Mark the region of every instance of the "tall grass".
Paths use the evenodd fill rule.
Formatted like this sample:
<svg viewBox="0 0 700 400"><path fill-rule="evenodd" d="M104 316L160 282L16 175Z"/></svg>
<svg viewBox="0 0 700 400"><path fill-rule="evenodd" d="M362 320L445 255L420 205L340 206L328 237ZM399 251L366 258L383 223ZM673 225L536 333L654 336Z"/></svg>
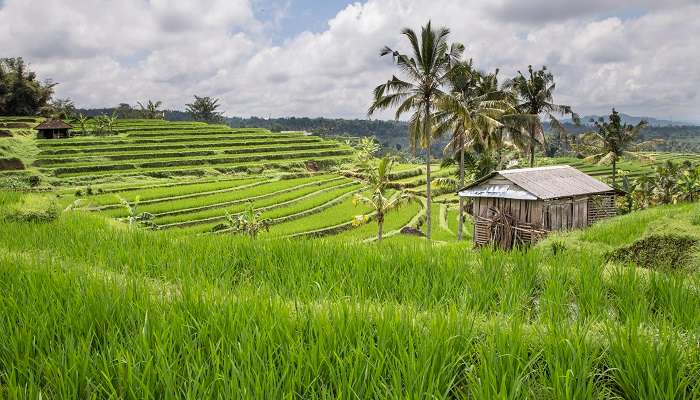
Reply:
<svg viewBox="0 0 700 400"><path fill-rule="evenodd" d="M546 245L508 254L485 249L473 251L462 245L428 246L420 243L388 242L370 246L321 240L250 240L227 236L191 237L168 232L146 232L108 223L102 217L72 212L51 223L0 223L0 398L442 398L698 398L700 368L699 271L651 272L633 266L605 264L602 250L581 252L578 238L566 242L569 248L554 257ZM670 208L641 225L690 210L683 207ZM602 237L618 225L613 221L595 227ZM18 202L15 196L0 194L0 205Z"/></svg>

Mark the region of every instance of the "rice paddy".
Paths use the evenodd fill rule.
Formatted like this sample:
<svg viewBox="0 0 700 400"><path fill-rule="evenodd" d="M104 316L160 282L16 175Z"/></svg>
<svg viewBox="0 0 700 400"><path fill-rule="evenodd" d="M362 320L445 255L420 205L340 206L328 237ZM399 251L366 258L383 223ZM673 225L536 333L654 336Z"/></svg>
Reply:
<svg viewBox="0 0 700 400"><path fill-rule="evenodd" d="M483 398L642 398L700 398L700 291L700 269L670 272L647 270L635 266L605 262L606 251L626 245L660 228L700 237L700 228L691 221L700 211L698 204L658 207L600 223L588 230L554 237L527 252L473 251L460 245L429 246L397 234L381 244L365 244L339 239L354 232L359 240L370 237L369 224L331 239L255 240L229 235L182 235L170 230L155 232L108 223L102 214L67 211L51 222L29 223L0 220L0 397L9 398ZM414 203L389 215L386 225L400 226L421 207ZM28 195L0 192L1 210L8 210ZM453 229L449 208L438 213L437 227ZM564 243L564 251L554 256L550 249L552 240ZM288 233L298 231L283 223L275 228Z"/></svg>

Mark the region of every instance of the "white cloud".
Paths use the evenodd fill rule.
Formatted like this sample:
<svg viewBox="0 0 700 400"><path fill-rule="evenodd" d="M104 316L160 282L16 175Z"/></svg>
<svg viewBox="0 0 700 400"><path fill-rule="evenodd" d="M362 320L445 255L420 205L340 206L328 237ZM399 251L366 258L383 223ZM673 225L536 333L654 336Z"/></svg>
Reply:
<svg viewBox="0 0 700 400"><path fill-rule="evenodd" d="M104 106L150 98L163 100L168 107L181 108L194 94L219 96L229 115L290 115L364 117L373 87L387 79L393 71L390 58L380 59L378 52L383 45L407 49L399 30L406 25L418 29L429 17L436 24L451 27L453 40L463 42L477 65L486 69L500 68L503 79L530 65L547 65L556 75L558 101L570 104L583 113L604 113L613 105L624 112L665 117L700 119L696 114L700 103L696 88L700 85L700 53L694 40L700 35L700 5L693 1L649 2L565 2L565 7L505 0L488 3L459 0L374 0L350 4L329 21L325 32L303 32L276 45L268 38L274 22L256 20L250 0L172 1L7 0L0 10L0 45L6 56L23 55L43 77L50 77L59 82L58 96L73 98L79 105Z"/></svg>

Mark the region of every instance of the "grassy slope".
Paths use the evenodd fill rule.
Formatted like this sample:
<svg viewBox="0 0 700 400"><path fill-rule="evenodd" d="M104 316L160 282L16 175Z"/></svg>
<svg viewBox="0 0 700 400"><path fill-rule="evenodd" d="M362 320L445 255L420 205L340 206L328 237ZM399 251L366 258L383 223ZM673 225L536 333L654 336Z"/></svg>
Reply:
<svg viewBox="0 0 700 400"><path fill-rule="evenodd" d="M697 227L678 221L700 211L700 205L666 207L622 217L564 237L572 248L559 256L551 257L545 244L527 253L470 252L455 244L432 248L400 240L367 246L324 241L247 241L228 236L186 237L173 233L129 230L96 216L68 213L49 224L0 223L0 397L102 397L142 398L147 397L363 397L586 398L610 396L629 398L700 397L698 340L700 336L700 271L671 274L651 273L631 267L604 265L599 256L604 247L625 244L669 221L697 236ZM10 209L20 196L2 194L0 210Z"/></svg>

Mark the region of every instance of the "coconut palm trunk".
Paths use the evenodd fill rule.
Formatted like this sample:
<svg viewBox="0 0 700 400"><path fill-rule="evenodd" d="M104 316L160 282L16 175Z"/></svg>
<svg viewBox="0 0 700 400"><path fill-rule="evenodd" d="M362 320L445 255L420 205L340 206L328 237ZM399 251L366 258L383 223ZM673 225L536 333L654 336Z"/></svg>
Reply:
<svg viewBox="0 0 700 400"><path fill-rule="evenodd" d="M611 174L612 182L612 187L615 188L616 188L616 175L617 171L616 162L616 158L613 158L612 161L612 176Z"/></svg>
<svg viewBox="0 0 700 400"><path fill-rule="evenodd" d="M427 183L426 190L426 237L429 242L431 240L432 224L431 217L432 213L431 180L431 135L430 128L431 130L430 121L430 98L425 104L424 134L426 139L426 150L427 154L426 159L426 179Z"/></svg>
<svg viewBox="0 0 700 400"><path fill-rule="evenodd" d="M383 238L383 229L384 217L383 213L378 213L377 216L378 230L377 239L380 243Z"/></svg>
<svg viewBox="0 0 700 400"><path fill-rule="evenodd" d="M464 187L464 139L462 135L460 138L460 153L459 176L459 188ZM462 240L463 231L464 209L464 200L462 196L459 196L459 216L458 225L457 240L460 241Z"/></svg>
<svg viewBox="0 0 700 400"><path fill-rule="evenodd" d="M530 131L530 157L529 164L530 162L530 167L534 167L535 161L535 144L536 138L535 131L536 127L535 126L531 126Z"/></svg>

